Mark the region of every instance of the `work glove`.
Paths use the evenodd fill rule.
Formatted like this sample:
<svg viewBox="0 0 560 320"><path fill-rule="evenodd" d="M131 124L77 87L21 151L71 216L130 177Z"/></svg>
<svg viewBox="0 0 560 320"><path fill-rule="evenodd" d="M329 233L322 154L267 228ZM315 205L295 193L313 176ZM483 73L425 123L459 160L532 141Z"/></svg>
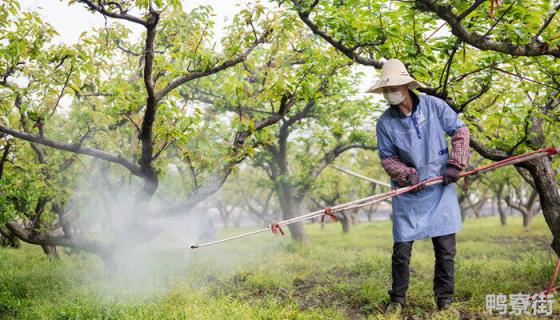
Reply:
<svg viewBox="0 0 560 320"><path fill-rule="evenodd" d="M454 183L458 180L460 172L460 169L454 165L448 163L444 172L443 177L443 183L442 181L443 186L446 186L452 183Z"/></svg>
<svg viewBox="0 0 560 320"><path fill-rule="evenodd" d="M420 178L418 174L419 173L414 172L409 175L407 179L408 186L410 186L415 185L420 183ZM414 193L415 193L420 191L424 189L425 187L424 183L419 185L414 189L409 192Z"/></svg>

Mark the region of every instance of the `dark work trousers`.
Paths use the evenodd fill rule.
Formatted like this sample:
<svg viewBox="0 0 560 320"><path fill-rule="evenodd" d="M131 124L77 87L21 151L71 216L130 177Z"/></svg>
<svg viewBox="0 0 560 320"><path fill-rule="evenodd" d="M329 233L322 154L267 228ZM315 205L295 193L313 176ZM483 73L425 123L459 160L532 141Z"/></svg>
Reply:
<svg viewBox="0 0 560 320"><path fill-rule="evenodd" d="M435 266L433 284L433 290L438 306L452 302L452 298L454 293L454 258L456 254L456 248L455 233L447 235L441 236L431 238L433 244L435 255ZM409 267L413 241L406 242L395 242L393 246L392 263L392 290L388 290L391 300L404 304L406 294L409 284Z"/></svg>

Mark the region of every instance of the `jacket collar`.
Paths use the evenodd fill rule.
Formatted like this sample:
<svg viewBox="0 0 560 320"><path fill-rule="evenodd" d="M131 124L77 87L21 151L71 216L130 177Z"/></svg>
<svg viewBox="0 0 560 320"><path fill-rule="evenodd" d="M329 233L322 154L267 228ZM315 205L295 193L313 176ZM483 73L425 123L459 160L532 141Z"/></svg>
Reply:
<svg viewBox="0 0 560 320"><path fill-rule="evenodd" d="M400 110L397 105L390 105L389 111L392 117L405 118L408 117L401 111ZM418 103L419 105L419 98L413 91L409 90L408 90L413 102L412 112L411 114L415 113L417 109Z"/></svg>

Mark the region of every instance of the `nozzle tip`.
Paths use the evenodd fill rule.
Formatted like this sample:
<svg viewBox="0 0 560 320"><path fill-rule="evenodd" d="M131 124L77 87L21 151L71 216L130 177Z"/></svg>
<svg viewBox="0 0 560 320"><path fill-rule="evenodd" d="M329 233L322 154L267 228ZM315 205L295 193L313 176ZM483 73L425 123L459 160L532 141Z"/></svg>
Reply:
<svg viewBox="0 0 560 320"><path fill-rule="evenodd" d="M189 248L193 249L200 248L196 245L191 245L191 247Z"/></svg>

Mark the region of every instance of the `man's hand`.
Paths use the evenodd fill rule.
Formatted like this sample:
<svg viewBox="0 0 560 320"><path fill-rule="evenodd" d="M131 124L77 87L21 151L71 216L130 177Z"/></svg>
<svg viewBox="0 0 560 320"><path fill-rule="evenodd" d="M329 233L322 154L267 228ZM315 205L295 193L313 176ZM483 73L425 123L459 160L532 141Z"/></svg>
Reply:
<svg viewBox="0 0 560 320"><path fill-rule="evenodd" d="M448 163L444 172L443 179L443 186L446 186L452 183L454 183L458 180L460 172L460 169L453 165Z"/></svg>
<svg viewBox="0 0 560 320"><path fill-rule="evenodd" d="M425 187L425 185L420 183L420 179L418 174L415 172L409 175L407 179L408 185L408 186L412 186L418 184L420 184L420 185L414 189L409 192L414 193L415 193L424 189Z"/></svg>

